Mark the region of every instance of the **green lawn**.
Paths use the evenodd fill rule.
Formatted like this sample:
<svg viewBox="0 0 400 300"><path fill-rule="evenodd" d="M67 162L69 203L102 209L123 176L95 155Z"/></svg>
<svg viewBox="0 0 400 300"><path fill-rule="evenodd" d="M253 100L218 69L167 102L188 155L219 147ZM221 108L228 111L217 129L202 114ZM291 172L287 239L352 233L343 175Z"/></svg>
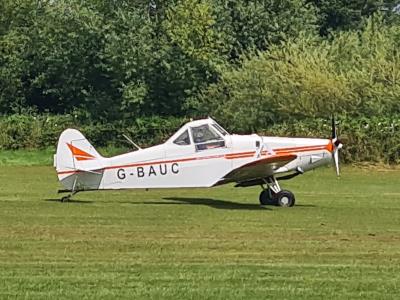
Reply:
<svg viewBox="0 0 400 300"><path fill-rule="evenodd" d="M36 149L28 150L24 149L16 150L0 150L0 167L7 166L32 166L53 165L53 158L56 151L55 147L50 147L50 148L38 150ZM102 156L108 157L127 152L131 151L129 148L108 146L109 147L101 147L97 149Z"/></svg>
<svg viewBox="0 0 400 300"><path fill-rule="evenodd" d="M90 192L76 195L70 203L56 202L58 184L54 170L47 166L2 166L0 170L0 298L55 299L118 299L122 298L185 299L400 299L400 170L359 169L354 167L343 168L342 178L338 181L332 169L324 168L282 183L284 187L293 191L298 199L294 208L262 207L258 205L259 188L236 189L231 186L206 189L163 190L107 192Z"/></svg>

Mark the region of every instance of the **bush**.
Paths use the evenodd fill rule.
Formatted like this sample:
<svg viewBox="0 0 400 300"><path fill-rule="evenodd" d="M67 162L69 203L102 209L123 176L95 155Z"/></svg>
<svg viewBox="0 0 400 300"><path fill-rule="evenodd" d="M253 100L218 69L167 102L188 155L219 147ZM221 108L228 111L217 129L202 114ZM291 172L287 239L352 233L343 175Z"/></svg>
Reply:
<svg viewBox="0 0 400 300"><path fill-rule="evenodd" d="M81 131L96 147L101 146L117 146L122 143L126 146L126 141L121 134L126 134L132 138L135 142L146 147L163 141L171 135L187 120L183 118L179 118L169 117L165 118L157 117L148 117L137 119L130 121L117 121L112 123L88 122L84 122L74 115L53 115L47 114L39 115L16 114L12 115L0 117L0 150L30 149L41 149L49 147L56 147L59 136L64 129L69 128L75 128Z"/></svg>
<svg viewBox="0 0 400 300"><path fill-rule="evenodd" d="M358 119L364 116L375 117L400 113L400 75L399 71L400 67L400 26L387 26L378 14L369 19L362 31L356 32L343 32L335 34L330 41L307 35L301 35L295 39L289 40L279 45L272 45L268 51L256 53L243 59L241 67L229 67L224 70L218 83L209 85L203 94L188 103L203 114L212 114L222 120L226 120L240 125L241 130L260 128L288 121L328 116L332 113L351 116Z"/></svg>

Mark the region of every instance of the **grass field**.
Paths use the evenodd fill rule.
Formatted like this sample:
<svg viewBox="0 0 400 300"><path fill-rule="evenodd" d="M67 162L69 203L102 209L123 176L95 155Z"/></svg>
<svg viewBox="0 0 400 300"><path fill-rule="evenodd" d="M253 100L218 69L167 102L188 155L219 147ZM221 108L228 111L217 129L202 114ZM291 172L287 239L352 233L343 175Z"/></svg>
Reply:
<svg viewBox="0 0 400 300"><path fill-rule="evenodd" d="M17 150L0 150L0 167L7 166L38 166L47 165L51 166L53 163L53 156L56 151L55 147L50 147L46 149L36 150L38 149L30 150L23 149ZM102 156L108 157L119 154L128 152L130 150L129 148L108 146L109 147L101 147L97 149Z"/></svg>
<svg viewBox="0 0 400 300"><path fill-rule="evenodd" d="M260 207L258 201L259 188L236 189L230 186L207 189L106 192L91 192L76 195L70 203L56 202L58 185L53 168L46 166L2 166L0 170L0 298L55 299L118 299L122 298L141 299L400 299L400 170L361 169L353 167L344 168L342 178L338 181L332 169L323 168L283 183L284 187L292 190L297 195L297 206L292 208Z"/></svg>

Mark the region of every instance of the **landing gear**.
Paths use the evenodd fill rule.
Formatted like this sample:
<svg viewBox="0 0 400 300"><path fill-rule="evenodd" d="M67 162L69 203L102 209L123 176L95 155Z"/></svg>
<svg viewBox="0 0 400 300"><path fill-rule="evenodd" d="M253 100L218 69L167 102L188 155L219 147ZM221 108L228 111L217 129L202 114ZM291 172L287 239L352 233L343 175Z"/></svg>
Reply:
<svg viewBox="0 0 400 300"><path fill-rule="evenodd" d="M285 190L281 190L277 180L273 177L269 177L263 180L267 186L267 189L262 185L263 190L260 194L259 199L261 205L274 205L282 207L290 207L294 206L295 202L295 197L293 193L289 191Z"/></svg>
<svg viewBox="0 0 400 300"><path fill-rule="evenodd" d="M59 200L62 202L68 202L71 198L74 195L83 190L74 190L76 191L72 191L69 195L65 196L64 196Z"/></svg>
<svg viewBox="0 0 400 300"><path fill-rule="evenodd" d="M62 202L66 202L70 201L71 197L81 191L83 190L76 190L72 191L68 190L59 190L58 192L60 193L69 192L71 193L67 195L62 197L60 200Z"/></svg>
<svg viewBox="0 0 400 300"><path fill-rule="evenodd" d="M273 191L269 189L266 189L262 191L259 196L259 200L261 205L275 205L275 198L274 200L275 193L271 192Z"/></svg>
<svg viewBox="0 0 400 300"><path fill-rule="evenodd" d="M285 190L281 190L280 192L275 195L276 206L277 205L283 207L290 207L294 206L295 202L295 197L293 193L289 191Z"/></svg>
<svg viewBox="0 0 400 300"><path fill-rule="evenodd" d="M70 195L64 196L59 200L62 202L68 202L70 199L72 195L71 193Z"/></svg>
<svg viewBox="0 0 400 300"><path fill-rule="evenodd" d="M59 190L58 193L70 192L71 193L66 196L64 196L59 200L62 202L68 202L71 198L74 195L82 190L76 188L77 186L77 181L78 177L76 176L74 180L73 185L71 190L67 189L68 190Z"/></svg>

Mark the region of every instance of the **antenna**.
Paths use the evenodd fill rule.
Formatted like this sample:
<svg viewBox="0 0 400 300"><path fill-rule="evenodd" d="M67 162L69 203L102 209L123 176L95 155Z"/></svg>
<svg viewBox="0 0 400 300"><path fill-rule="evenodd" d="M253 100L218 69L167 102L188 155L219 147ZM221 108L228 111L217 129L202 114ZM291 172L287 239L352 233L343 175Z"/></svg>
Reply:
<svg viewBox="0 0 400 300"><path fill-rule="evenodd" d="M125 139L139 150L143 149L137 145L137 144L132 141L132 139L130 139L127 135L123 134L122 135Z"/></svg>

